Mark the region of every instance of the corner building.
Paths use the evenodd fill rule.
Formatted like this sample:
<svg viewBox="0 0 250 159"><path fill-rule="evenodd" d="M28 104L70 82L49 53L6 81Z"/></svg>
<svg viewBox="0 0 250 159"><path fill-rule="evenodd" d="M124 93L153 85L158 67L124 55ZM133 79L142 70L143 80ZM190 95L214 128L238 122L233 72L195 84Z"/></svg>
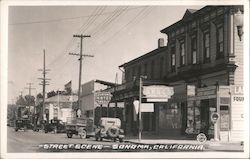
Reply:
<svg viewBox="0 0 250 159"><path fill-rule="evenodd" d="M199 10L194 10L188 9L181 20L161 30L162 33L167 35L167 44L165 47L163 39L159 39L158 44L158 48L150 52L119 66L124 69L125 79L122 84L114 88L113 93L113 100L118 102L121 101L125 102L125 129L127 134L137 134L138 128L138 116L135 112L133 104L134 100L138 100L139 92L139 76L146 75L148 78L143 80L143 85L164 85L173 87L174 91L174 95L166 102L154 102L154 112L142 112L143 134L153 134L167 137L179 137L194 136L201 132L205 133L209 138L216 138L222 141L243 141L244 132L243 123L243 103L244 99L243 92L243 44L244 38L238 34L239 29L236 24L236 13L244 14L243 6L206 6ZM215 125L211 118L212 113L218 113L219 117Z"/></svg>

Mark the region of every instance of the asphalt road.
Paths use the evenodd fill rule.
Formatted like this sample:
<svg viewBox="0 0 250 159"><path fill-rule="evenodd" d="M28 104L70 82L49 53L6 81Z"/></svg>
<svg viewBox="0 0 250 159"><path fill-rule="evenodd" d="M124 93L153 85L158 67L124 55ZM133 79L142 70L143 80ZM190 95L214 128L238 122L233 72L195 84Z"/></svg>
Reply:
<svg viewBox="0 0 250 159"><path fill-rule="evenodd" d="M110 147L114 144L118 144L120 142L114 142L110 140L99 141L95 141L95 139L94 138L82 139L78 136L73 136L72 138L68 139L65 133L58 134L39 132L35 132L31 130L29 130L25 132L22 130L17 131L16 133L12 127L8 127L7 129L8 133L7 138L7 152L11 153L16 152L39 152L60 151L64 151L62 150L57 150L49 149L51 150L46 149L46 145L53 144L73 144L94 145L104 145L108 147ZM90 151L92 150L84 150L86 151ZM66 151L70 151L68 150L63 150ZM43 145L46 144L45 146Z"/></svg>

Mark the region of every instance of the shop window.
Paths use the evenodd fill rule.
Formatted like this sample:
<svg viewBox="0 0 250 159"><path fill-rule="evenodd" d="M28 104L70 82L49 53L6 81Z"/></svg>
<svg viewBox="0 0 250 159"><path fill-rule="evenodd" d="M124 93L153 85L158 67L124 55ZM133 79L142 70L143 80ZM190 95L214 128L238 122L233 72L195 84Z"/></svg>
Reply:
<svg viewBox="0 0 250 159"><path fill-rule="evenodd" d="M217 39L216 37L217 41L217 59L223 58L224 56L224 44L223 46L224 40L223 27L221 26L220 25L217 29Z"/></svg>
<svg viewBox="0 0 250 159"><path fill-rule="evenodd" d="M197 40L196 36L192 36L191 41L191 54L192 58L191 61L192 59L192 64L196 64L197 62Z"/></svg>
<svg viewBox="0 0 250 159"><path fill-rule="evenodd" d="M171 49L171 70L169 71L174 72L175 72L176 60L175 47L176 46L172 46Z"/></svg>
<svg viewBox="0 0 250 159"><path fill-rule="evenodd" d="M58 115L58 109L56 108L55 107L53 113L54 111L54 117L56 117L57 119Z"/></svg>
<svg viewBox="0 0 250 159"><path fill-rule="evenodd" d="M171 104L168 108L167 106L166 113L166 118L167 122L166 123L166 127L169 128L178 129L182 127L182 122L181 120L182 116L180 108L180 106L178 106L178 103L171 103Z"/></svg>
<svg viewBox="0 0 250 159"><path fill-rule="evenodd" d="M230 119L229 106L227 105L221 105L220 108L220 130L223 131L229 131L230 127Z"/></svg>
<svg viewBox="0 0 250 159"><path fill-rule="evenodd" d="M183 66L185 65L185 46L184 41L183 39L180 43L180 65Z"/></svg>
<svg viewBox="0 0 250 159"><path fill-rule="evenodd" d="M210 35L208 31L204 32L203 42L204 46L204 63L210 62Z"/></svg>

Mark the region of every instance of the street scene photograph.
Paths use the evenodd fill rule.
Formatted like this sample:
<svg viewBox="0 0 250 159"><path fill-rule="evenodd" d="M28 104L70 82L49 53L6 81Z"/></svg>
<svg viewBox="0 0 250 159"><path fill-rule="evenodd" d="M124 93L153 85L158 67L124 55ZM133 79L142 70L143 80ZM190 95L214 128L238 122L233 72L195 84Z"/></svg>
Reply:
<svg viewBox="0 0 250 159"><path fill-rule="evenodd" d="M244 51L245 26L244 17L247 9L244 4L231 5L211 5L190 3L186 5L152 5L148 4L134 5L100 4L90 5L8 5L7 34L8 39L6 56L7 80L6 105L0 105L6 108L6 122L3 126L6 136L6 154L33 153L43 154L64 153L97 153L102 157L102 152L127 154L143 152L144 155L151 152L165 153L195 153L197 157L205 153L223 153L228 156L232 153L242 156L247 152L246 130L245 117L249 115L244 106L246 96L243 90L248 89L244 83L244 70L244 55L249 52Z"/></svg>

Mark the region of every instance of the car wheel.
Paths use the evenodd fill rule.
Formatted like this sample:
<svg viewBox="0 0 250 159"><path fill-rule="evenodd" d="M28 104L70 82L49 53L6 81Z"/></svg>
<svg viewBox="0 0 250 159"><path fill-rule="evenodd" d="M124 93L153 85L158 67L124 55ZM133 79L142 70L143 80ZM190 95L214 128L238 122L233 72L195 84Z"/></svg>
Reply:
<svg viewBox="0 0 250 159"><path fill-rule="evenodd" d="M103 141L103 139L104 138L100 137L100 141Z"/></svg>
<svg viewBox="0 0 250 159"><path fill-rule="evenodd" d="M87 134L86 130L83 130L80 132L79 133L81 139L85 139L87 135Z"/></svg>
<svg viewBox="0 0 250 159"><path fill-rule="evenodd" d="M113 138L113 141L116 142L116 138Z"/></svg>
<svg viewBox="0 0 250 159"><path fill-rule="evenodd" d="M48 133L48 130L44 130L45 133Z"/></svg>
<svg viewBox="0 0 250 159"><path fill-rule="evenodd" d="M58 132L56 127L54 130L54 134L56 134Z"/></svg>
<svg viewBox="0 0 250 159"><path fill-rule="evenodd" d="M97 142L99 138L97 137L95 137L95 139Z"/></svg>
<svg viewBox="0 0 250 159"><path fill-rule="evenodd" d="M70 138L72 138L73 135L71 133L67 133L67 137Z"/></svg>
<svg viewBox="0 0 250 159"><path fill-rule="evenodd" d="M119 138L119 142L123 142L123 138Z"/></svg>
<svg viewBox="0 0 250 159"><path fill-rule="evenodd" d="M16 133L18 130L18 128L15 128Z"/></svg>

